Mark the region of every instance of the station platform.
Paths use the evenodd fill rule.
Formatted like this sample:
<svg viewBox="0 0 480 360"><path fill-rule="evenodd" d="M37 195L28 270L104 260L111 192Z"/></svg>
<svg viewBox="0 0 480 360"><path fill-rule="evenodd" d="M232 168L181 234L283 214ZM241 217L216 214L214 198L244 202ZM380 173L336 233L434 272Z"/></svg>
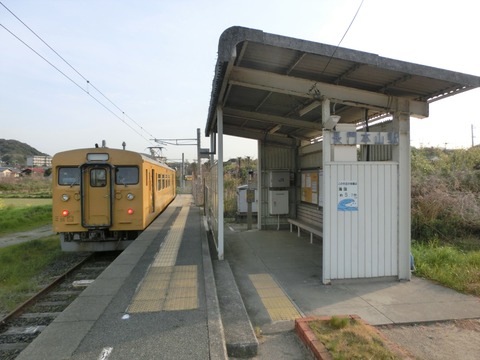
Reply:
<svg viewBox="0 0 480 360"><path fill-rule="evenodd" d="M413 275L411 281L399 281L395 278L380 278L341 280L332 281L332 285L323 285L322 280L322 247L320 241L310 244L308 233L301 237L286 231L246 230L231 227L226 233L225 258L229 262L254 327L268 328L284 320L292 320L299 316L357 315L372 325L408 324L415 323L480 318L480 298L458 292ZM273 282L268 291L262 291L262 276Z"/></svg>
<svg viewBox="0 0 480 360"><path fill-rule="evenodd" d="M334 282L330 285L322 285L322 242L310 242L309 236L299 236L286 230L248 230L241 225L225 225L225 261L214 260L210 254L202 210L194 205L191 195L178 195L175 200L134 243L127 248L81 295L20 354L19 360L92 359L112 360L122 359L235 359L235 351L253 347L252 359L310 359L311 355L293 331L295 317L356 314L372 325L401 324L472 318L480 318L480 302L478 297L465 295L416 277L408 282L400 282L394 279L376 279ZM252 334L260 339L257 344L252 343ZM230 326L242 322L238 329ZM248 316L246 325L242 312ZM248 339L241 337L250 332Z"/></svg>
<svg viewBox="0 0 480 360"><path fill-rule="evenodd" d="M16 358L25 360L48 359L221 359L227 359L216 295L215 285L201 209L193 205L192 195L178 195L166 210L63 312Z"/></svg>

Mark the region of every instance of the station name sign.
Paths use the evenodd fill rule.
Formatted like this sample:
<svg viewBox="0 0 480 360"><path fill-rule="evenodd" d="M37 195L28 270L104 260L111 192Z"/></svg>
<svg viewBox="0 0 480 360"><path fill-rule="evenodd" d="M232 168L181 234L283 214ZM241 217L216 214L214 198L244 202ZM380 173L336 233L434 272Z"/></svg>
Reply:
<svg viewBox="0 0 480 360"><path fill-rule="evenodd" d="M331 133L331 140L333 145L399 145L399 134L396 132L366 132L344 131L346 132L339 131L335 131Z"/></svg>

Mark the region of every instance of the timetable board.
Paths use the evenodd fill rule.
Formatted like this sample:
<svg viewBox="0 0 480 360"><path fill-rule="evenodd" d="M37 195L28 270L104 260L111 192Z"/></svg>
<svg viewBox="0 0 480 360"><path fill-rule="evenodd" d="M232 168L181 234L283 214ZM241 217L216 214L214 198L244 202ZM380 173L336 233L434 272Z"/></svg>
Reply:
<svg viewBox="0 0 480 360"><path fill-rule="evenodd" d="M301 201L322 206L323 204L323 199L321 193L323 177L323 172L320 170L306 170L301 172Z"/></svg>

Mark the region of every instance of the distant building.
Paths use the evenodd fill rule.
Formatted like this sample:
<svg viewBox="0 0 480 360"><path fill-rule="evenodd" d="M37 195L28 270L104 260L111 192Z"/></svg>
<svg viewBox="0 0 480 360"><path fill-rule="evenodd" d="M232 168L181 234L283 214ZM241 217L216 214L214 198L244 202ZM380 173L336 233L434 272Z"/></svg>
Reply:
<svg viewBox="0 0 480 360"><path fill-rule="evenodd" d="M27 157L27 166L34 167L51 167L51 165L52 157L47 155L48 156L33 156Z"/></svg>
<svg viewBox="0 0 480 360"><path fill-rule="evenodd" d="M14 175L13 171L9 168L4 167L0 167L0 177L10 177Z"/></svg>
<svg viewBox="0 0 480 360"><path fill-rule="evenodd" d="M43 167L33 167L31 168L26 168L23 170L21 172L22 175L33 176L44 176L45 170Z"/></svg>

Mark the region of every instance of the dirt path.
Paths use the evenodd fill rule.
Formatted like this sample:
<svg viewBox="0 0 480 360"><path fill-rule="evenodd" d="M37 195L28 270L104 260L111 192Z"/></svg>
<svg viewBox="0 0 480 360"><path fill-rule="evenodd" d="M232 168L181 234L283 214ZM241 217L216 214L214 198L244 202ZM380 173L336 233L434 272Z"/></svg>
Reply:
<svg viewBox="0 0 480 360"><path fill-rule="evenodd" d="M30 231L20 232L15 233L6 235L0 235L0 248L32 240L53 235L52 227L51 225L47 225L42 227L37 228Z"/></svg>

